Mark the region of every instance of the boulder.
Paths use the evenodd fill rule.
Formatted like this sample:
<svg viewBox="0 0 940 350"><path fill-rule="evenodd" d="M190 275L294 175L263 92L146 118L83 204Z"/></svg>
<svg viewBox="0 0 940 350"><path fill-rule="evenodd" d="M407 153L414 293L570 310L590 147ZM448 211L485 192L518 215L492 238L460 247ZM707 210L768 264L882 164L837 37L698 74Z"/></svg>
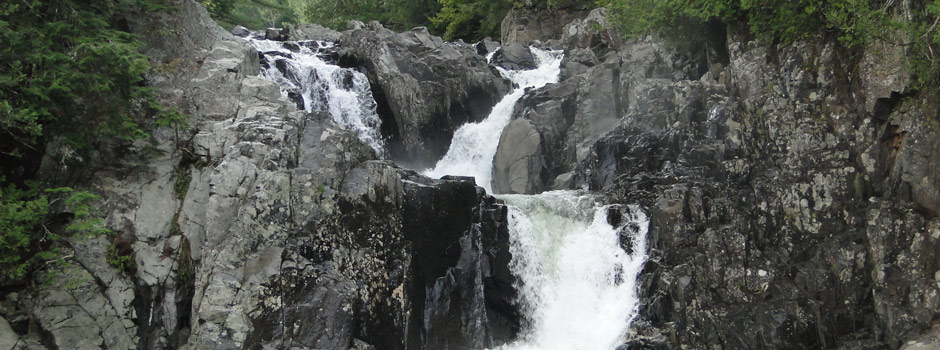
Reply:
<svg viewBox="0 0 940 350"><path fill-rule="evenodd" d="M340 41L342 37L342 34L334 30L322 26L318 24L303 23L289 26L289 36L290 40L299 41L312 40L336 42Z"/></svg>
<svg viewBox="0 0 940 350"><path fill-rule="evenodd" d="M290 39L290 30L287 28L280 29L276 28L269 28L264 31L264 37L266 40L281 41L286 41Z"/></svg>
<svg viewBox="0 0 940 350"><path fill-rule="evenodd" d="M482 40L474 45L478 54L485 57L494 52L500 48L500 43L492 40L488 37Z"/></svg>
<svg viewBox="0 0 940 350"><path fill-rule="evenodd" d="M583 17L590 11L591 5L590 1L570 1L553 8L549 8L543 3L530 3L517 6L510 10L502 21L501 26L501 42L505 45L513 43L528 44L535 41L547 41L560 38L564 27L573 21Z"/></svg>
<svg viewBox="0 0 940 350"><path fill-rule="evenodd" d="M525 119L515 119L503 131L500 137L500 145L494 158L494 189L495 193L512 194L533 194L541 192L544 182L542 178L543 162L543 148L541 136L531 122Z"/></svg>
<svg viewBox="0 0 940 350"><path fill-rule="evenodd" d="M535 58L527 45L515 43L500 47L496 52L492 59L491 63L509 70L522 70L533 69L537 67Z"/></svg>
<svg viewBox="0 0 940 350"><path fill-rule="evenodd" d="M231 30L231 34L240 37L247 37L251 35L251 31L243 26L237 25Z"/></svg>
<svg viewBox="0 0 940 350"><path fill-rule="evenodd" d="M424 27L401 33L394 33L376 24L343 33L340 64L349 67L363 67L367 72L383 123L382 134L387 137L391 158L415 169L431 167L446 153L455 130L465 123L483 120L492 108L509 90L509 84L470 46L443 42L441 38L429 35Z"/></svg>

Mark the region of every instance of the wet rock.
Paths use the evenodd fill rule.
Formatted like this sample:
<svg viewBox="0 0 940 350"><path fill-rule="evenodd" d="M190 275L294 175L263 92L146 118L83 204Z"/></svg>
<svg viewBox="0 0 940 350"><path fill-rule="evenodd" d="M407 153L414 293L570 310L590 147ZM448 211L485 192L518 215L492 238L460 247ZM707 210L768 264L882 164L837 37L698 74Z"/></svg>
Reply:
<svg viewBox="0 0 940 350"><path fill-rule="evenodd" d="M422 169L433 165L446 151L455 130L466 122L481 120L487 116L491 108L509 89L508 83L486 64L486 60L470 46L442 42L440 38L429 35L425 27L397 34L385 29L363 29L344 32L340 65L365 68L379 106L379 113L383 120L382 134L389 137L388 143L391 156L401 163L416 169Z"/></svg>
<svg viewBox="0 0 940 350"><path fill-rule="evenodd" d="M240 37L247 37L251 35L251 31L244 27L239 25L237 25L231 30L231 34Z"/></svg>
<svg viewBox="0 0 940 350"><path fill-rule="evenodd" d="M500 145L494 158L494 192L509 194L530 194L539 193L544 182L541 177L543 166L542 157L543 149L540 135L531 122L525 119L516 119L506 127L500 137Z"/></svg>
<svg viewBox="0 0 940 350"><path fill-rule="evenodd" d="M474 45L478 54L484 57L500 48L500 43L492 40L488 37L482 40Z"/></svg>
<svg viewBox="0 0 940 350"><path fill-rule="evenodd" d="M929 155L937 153L934 127L923 118L937 113L929 97L909 95L904 70L885 69L904 56L895 43L877 42L865 51L855 84L861 96L840 89L847 82L833 72L844 71L835 45L823 39L770 48L752 40L740 30L704 24L705 45L697 48L667 47L653 37L624 43L610 34L599 9L585 19L571 23L559 42L566 48L561 83L528 94L519 103L503 141L525 121L540 134L542 169L525 171L530 178L550 179L554 188L586 187L604 191L620 202L640 202L651 212L650 261L640 282L643 300L642 316L628 343L630 347L672 348L713 346L791 348L833 347L860 348L898 347L914 337L929 345L935 298L933 275L935 262L923 254L933 251L938 185L922 166L935 163ZM498 153L503 158L516 150L501 141ZM761 336L743 335L735 331L744 327Z"/></svg>
<svg viewBox="0 0 940 350"><path fill-rule="evenodd" d="M498 49L493 57L492 62L494 64L509 70L520 70L533 69L537 67L534 57L527 45L515 43L503 46Z"/></svg>
<svg viewBox="0 0 940 350"><path fill-rule="evenodd" d="M340 42L342 35L336 31L322 26L318 24L305 23L299 24L288 27L290 40L299 41L311 40L337 42Z"/></svg>
<svg viewBox="0 0 940 350"><path fill-rule="evenodd" d="M589 2L582 1L564 2L554 9L547 9L545 3L534 3L530 2L521 6L517 6L510 10L502 21L501 26L501 42L505 45L513 43L527 44L536 40L547 41L551 39L558 39L562 34L563 28L574 20L581 18L589 12L591 7Z"/></svg>
<svg viewBox="0 0 940 350"><path fill-rule="evenodd" d="M285 346L324 349L345 349L350 347L355 329L355 312L357 308L357 287L355 282L342 275L331 261L315 266L301 256L289 256L290 261L287 268L280 269L277 275L272 275L271 281L262 293L261 301L251 313L258 316L252 319L253 329L246 343L247 348Z"/></svg>
<svg viewBox="0 0 940 350"><path fill-rule="evenodd" d="M286 41L290 39L289 32L291 31L287 28L282 29L274 28L269 28L264 31L264 37L266 40L281 41Z"/></svg>

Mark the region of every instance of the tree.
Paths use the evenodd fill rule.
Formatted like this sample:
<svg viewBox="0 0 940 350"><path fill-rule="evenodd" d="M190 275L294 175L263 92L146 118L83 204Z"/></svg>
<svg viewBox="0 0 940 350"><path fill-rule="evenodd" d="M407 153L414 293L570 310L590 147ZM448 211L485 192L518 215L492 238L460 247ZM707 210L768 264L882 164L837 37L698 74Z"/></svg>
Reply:
<svg viewBox="0 0 940 350"><path fill-rule="evenodd" d="M152 128L183 122L183 115L160 104L151 88L146 85L144 74L150 69L147 57L140 52L143 44L129 33L113 28L111 23L125 4L137 4L113 0L24 0L0 3L0 135L0 159L3 163L0 169L0 278L24 276L27 264L34 258L44 260L57 258L57 235L65 231L93 235L107 232L93 217L90 203L97 198L92 194L30 181L50 139L64 144L64 152L79 157L91 151L103 140L126 142L148 137ZM62 232L50 228L52 208L71 212L75 219Z"/></svg>

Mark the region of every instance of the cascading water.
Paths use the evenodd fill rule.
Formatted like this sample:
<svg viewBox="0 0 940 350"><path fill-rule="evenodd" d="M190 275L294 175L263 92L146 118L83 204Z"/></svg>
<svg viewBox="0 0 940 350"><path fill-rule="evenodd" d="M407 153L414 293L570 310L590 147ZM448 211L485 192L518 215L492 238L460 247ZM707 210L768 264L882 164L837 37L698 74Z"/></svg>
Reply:
<svg viewBox="0 0 940 350"><path fill-rule="evenodd" d="M515 89L494 106L489 116L479 123L468 123L460 127L455 133L448 151L433 169L425 170L424 175L435 178L447 175L473 176L479 186L484 187L488 192L492 192L491 187L492 162L497 150L500 134L510 121L515 105L524 94L527 88L539 88L547 84L557 82L560 71L560 65L563 55L561 51L549 51L533 48L531 50L536 60L538 68L531 70L510 71L497 67L500 73L514 83Z"/></svg>
<svg viewBox="0 0 940 350"><path fill-rule="evenodd" d="M304 110L308 112L321 111L329 112L335 122L351 130L363 141L375 149L379 156L384 158L386 154L384 141L380 133L381 120L376 112L376 106L367 77L358 71L341 67L327 62L335 44L330 42L318 41L284 42L268 40L254 36L246 39L263 55L267 64L263 68L262 75L280 84L283 95L290 97L295 94L302 100Z"/></svg>
<svg viewBox="0 0 940 350"><path fill-rule="evenodd" d="M606 218L610 207L598 204L594 196L570 191L557 191L534 195L497 195L510 206L511 270L518 279L519 303L525 318L525 326L516 342L502 346L499 350L560 349L608 350L619 346L637 312L638 302L636 280L646 260L646 232L649 221L640 209L631 206L627 219L614 228ZM478 123L468 123L457 130L447 153L433 168L423 173L431 177L450 175L473 176L478 184L491 192L492 164L501 132L510 121L514 106L529 88L538 88L558 80L562 53L531 48L539 67L533 70L515 71L499 70L518 87L497 104L486 119ZM627 235L631 253L627 253L621 245L621 235Z"/></svg>
<svg viewBox="0 0 940 350"><path fill-rule="evenodd" d="M510 207L511 269L519 279L520 302L527 324L518 341L498 348L502 350L610 350L619 346L637 312L638 302L636 280L646 260L646 234L648 219L638 208L632 207L626 220L614 227L608 223L607 216L610 207L597 204L593 196L566 191L558 191L534 195L499 195ZM621 246L621 235L627 235L632 253L627 253Z"/></svg>

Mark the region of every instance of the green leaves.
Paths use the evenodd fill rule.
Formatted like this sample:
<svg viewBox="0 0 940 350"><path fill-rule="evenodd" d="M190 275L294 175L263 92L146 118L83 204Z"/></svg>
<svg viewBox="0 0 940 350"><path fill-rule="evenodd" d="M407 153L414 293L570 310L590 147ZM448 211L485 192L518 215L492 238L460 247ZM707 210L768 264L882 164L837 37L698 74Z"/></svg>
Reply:
<svg viewBox="0 0 940 350"><path fill-rule="evenodd" d="M97 215L94 205L100 198L95 195L65 187L45 189L36 183L25 180L31 177L31 166L13 163L39 162L49 139L63 140L70 152L89 152L102 140L132 141L148 137L152 128L182 124L186 118L177 111L162 105L151 88L146 86L144 75L150 70L148 58L140 52L143 44L128 33L112 28L110 23L120 4L128 4L120 0L25 0L13 2L0 2L0 135L0 159L4 162L0 172L0 279L23 277L32 261L61 260L59 250L61 233L81 239L110 233ZM137 0L137 4L152 4L154 8L164 8L150 0Z"/></svg>
<svg viewBox="0 0 940 350"><path fill-rule="evenodd" d="M110 0L84 1L55 0L30 2L28 7L8 3L0 5L0 52L0 132L13 136L17 143L4 145L3 153L16 154L17 148L28 147L41 148L38 144L44 136L61 136L76 151L90 150L101 138L132 140L148 137L148 129L166 124L160 108L150 88L145 85L144 75L149 69L148 59L140 51L142 44L128 33L111 28L109 20L118 2Z"/></svg>
<svg viewBox="0 0 940 350"><path fill-rule="evenodd" d="M80 239L113 234L104 225L103 220L97 216L99 210L93 205L102 198L94 194L65 187L54 188L42 190L40 184L33 182L27 182L23 185L4 184L4 178L0 177L0 280L7 278L20 278L26 274L29 263L34 260L56 260L62 263L57 243L61 238L56 232L65 232ZM50 213L54 206L58 210L72 215L65 228L55 226L56 222Z"/></svg>
<svg viewBox="0 0 940 350"><path fill-rule="evenodd" d="M45 196L40 196L38 188L35 184L28 184L25 188L10 186L0 188L0 272L2 276L11 278L23 276L26 271L26 262L23 253L29 251L35 242L39 242L48 236L37 234L47 213L48 201Z"/></svg>
<svg viewBox="0 0 940 350"><path fill-rule="evenodd" d="M507 12L513 7L513 1L509 0L439 0L442 5L440 12L429 20L439 28L444 28L444 40L465 39L469 41L476 41L488 36L493 37L500 37L500 25Z"/></svg>
<svg viewBox="0 0 940 350"><path fill-rule="evenodd" d="M688 20L700 22L719 20L727 22L744 21L754 35L765 40L787 43L821 33L836 33L847 46L853 47L864 43L884 27L886 17L883 9L871 5L870 0L803 0L799 1L785 0L601 0L599 4L610 7L612 19L629 38L641 35L650 30L667 31L676 29L671 27Z"/></svg>

